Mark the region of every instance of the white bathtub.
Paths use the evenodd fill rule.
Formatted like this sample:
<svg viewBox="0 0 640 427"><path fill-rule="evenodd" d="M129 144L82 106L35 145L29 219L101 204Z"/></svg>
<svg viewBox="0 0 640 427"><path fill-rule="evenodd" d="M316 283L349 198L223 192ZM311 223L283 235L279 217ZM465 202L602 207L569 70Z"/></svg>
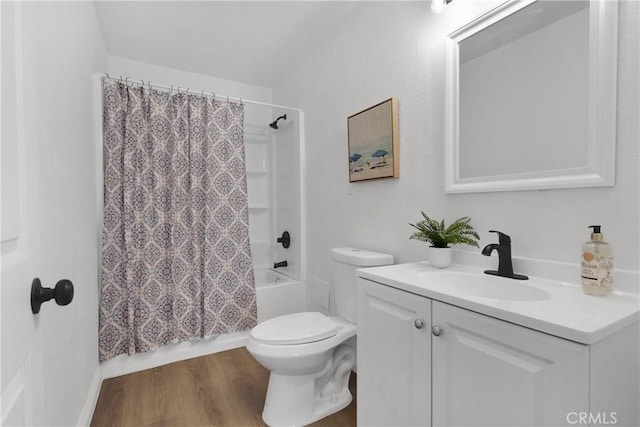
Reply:
<svg viewBox="0 0 640 427"><path fill-rule="evenodd" d="M176 343L172 343L153 352L129 355L119 355L101 364L102 378L109 378L140 371L182 360L214 353L244 346L249 336L249 331L242 331L218 336L214 339ZM294 280L272 269L254 270L258 310L258 322L282 315L305 311L305 287L303 282Z"/></svg>
<svg viewBox="0 0 640 427"><path fill-rule="evenodd" d="M281 315L305 311L305 287L303 282L294 280L272 269L259 269L254 271L256 287L256 294L258 309L257 313L258 317L258 323Z"/></svg>

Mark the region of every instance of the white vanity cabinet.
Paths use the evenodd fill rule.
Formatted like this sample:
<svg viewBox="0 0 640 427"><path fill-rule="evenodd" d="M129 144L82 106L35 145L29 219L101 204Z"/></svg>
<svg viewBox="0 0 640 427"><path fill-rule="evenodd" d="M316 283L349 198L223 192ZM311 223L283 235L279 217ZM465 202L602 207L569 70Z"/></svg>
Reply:
<svg viewBox="0 0 640 427"><path fill-rule="evenodd" d="M433 391L432 402L433 426L547 426L566 425L568 412L585 413L589 407L589 350L587 345L579 344L436 301L432 301L433 328L440 331L438 336L432 336L432 377Z"/></svg>
<svg viewBox="0 0 640 427"><path fill-rule="evenodd" d="M358 426L403 426L416 425L425 426L431 423L430 399L431 387L431 300L359 278L358 292L357 385L358 395L357 414Z"/></svg>
<svg viewBox="0 0 640 427"><path fill-rule="evenodd" d="M621 425L633 425L637 420L637 394L627 395L634 388L619 385L630 375L637 384L637 361L621 361L617 368L606 361L614 352L608 349L619 347L638 331L637 324L608 343L588 345L567 340L426 297L361 278L358 284L358 396L357 413L358 425L482 426L548 426L576 424L586 416L599 417L599 423L626 420Z"/></svg>

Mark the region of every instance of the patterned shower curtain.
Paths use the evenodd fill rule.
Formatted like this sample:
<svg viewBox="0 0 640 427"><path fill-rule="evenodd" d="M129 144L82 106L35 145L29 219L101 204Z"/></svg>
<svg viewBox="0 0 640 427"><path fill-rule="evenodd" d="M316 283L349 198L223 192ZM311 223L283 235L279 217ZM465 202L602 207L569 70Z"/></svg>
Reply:
<svg viewBox="0 0 640 427"><path fill-rule="evenodd" d="M256 297L249 239L247 190L245 169L243 125L244 108L242 104L187 93L172 93L104 78L103 88L104 122L104 217L101 297L99 317L99 357L101 362L120 354L152 351L168 343L211 338L221 334L248 329L256 325Z"/></svg>

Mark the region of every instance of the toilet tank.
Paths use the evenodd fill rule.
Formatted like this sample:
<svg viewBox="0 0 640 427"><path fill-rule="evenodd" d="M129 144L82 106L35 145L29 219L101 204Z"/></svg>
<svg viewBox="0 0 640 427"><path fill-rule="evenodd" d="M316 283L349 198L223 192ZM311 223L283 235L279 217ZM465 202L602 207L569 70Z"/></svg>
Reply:
<svg viewBox="0 0 640 427"><path fill-rule="evenodd" d="M352 323L356 324L357 300L357 275L356 270L361 268L388 265L393 263L393 255L348 247L331 249L334 262L334 279L335 299L337 307L337 314L344 319Z"/></svg>

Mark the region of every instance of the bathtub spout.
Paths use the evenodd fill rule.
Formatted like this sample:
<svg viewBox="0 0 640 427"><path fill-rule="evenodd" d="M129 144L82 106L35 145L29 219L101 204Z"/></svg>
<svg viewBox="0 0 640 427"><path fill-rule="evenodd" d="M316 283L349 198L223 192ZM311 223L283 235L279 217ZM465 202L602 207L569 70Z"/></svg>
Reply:
<svg viewBox="0 0 640 427"><path fill-rule="evenodd" d="M273 267L274 269L282 267L287 267L288 264L286 260L284 261L274 263Z"/></svg>

